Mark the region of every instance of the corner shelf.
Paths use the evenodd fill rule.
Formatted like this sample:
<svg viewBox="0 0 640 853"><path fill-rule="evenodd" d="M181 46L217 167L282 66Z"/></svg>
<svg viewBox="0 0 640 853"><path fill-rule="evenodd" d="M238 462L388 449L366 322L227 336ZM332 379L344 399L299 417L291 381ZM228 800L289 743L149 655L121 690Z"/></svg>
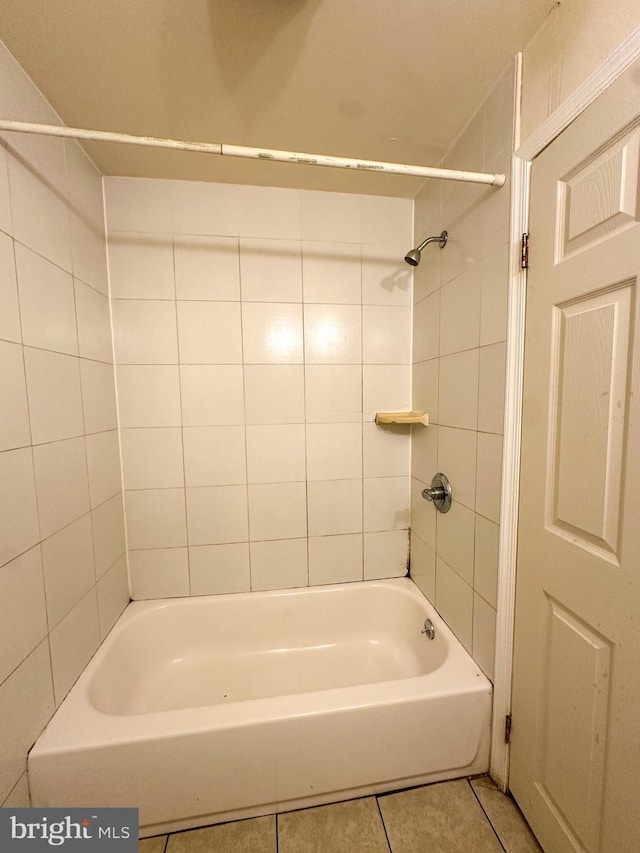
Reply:
<svg viewBox="0 0 640 853"><path fill-rule="evenodd" d="M388 424L398 424L402 425L411 424L421 424L428 427L429 421L429 414L424 412L411 411L409 412L380 412L376 414L375 421L377 425Z"/></svg>

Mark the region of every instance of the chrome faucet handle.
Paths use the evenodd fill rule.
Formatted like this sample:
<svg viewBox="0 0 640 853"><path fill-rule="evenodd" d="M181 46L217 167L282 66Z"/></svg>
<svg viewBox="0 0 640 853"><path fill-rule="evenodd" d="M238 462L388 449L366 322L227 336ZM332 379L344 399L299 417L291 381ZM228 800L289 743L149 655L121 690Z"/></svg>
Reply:
<svg viewBox="0 0 640 853"><path fill-rule="evenodd" d="M445 498L448 493L444 487L438 486L431 488L426 488L423 490L422 495L426 500L435 502L436 500L440 500Z"/></svg>
<svg viewBox="0 0 640 853"><path fill-rule="evenodd" d="M432 478L431 487L425 488L422 492L422 497L426 500L432 502L437 510L443 513L448 512L451 506L452 498L452 491L451 486L446 476L442 473L438 473Z"/></svg>

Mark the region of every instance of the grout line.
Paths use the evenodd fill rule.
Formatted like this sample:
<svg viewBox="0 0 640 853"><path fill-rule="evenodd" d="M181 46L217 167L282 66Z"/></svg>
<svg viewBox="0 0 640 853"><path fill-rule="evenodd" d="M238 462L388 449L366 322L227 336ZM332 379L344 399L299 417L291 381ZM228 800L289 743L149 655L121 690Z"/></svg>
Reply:
<svg viewBox="0 0 640 853"><path fill-rule="evenodd" d="M133 601L131 593L132 584L130 560L129 537L126 507L126 495L124 478L123 449L122 443L123 431L120 407L119 382L115 346L114 298L112 294L111 269L109 249L109 231L106 206L106 197L104 175L101 179L102 211L102 222L104 237L104 245L109 325L111 344L113 387L116 424L115 428L117 433L119 460L121 508L122 526L129 602ZM93 533L93 513L91 521ZM112 500L114 496L108 500Z"/></svg>
<svg viewBox="0 0 640 853"><path fill-rule="evenodd" d="M389 837L382 813L379 801L379 797L375 796L376 805L379 813L386 840L390 853L393 853Z"/></svg>
<svg viewBox="0 0 640 853"><path fill-rule="evenodd" d="M308 450L308 439L307 432L308 424L307 401L307 379L308 373L306 337L306 327L305 322L306 310L304 280L303 249L303 243L301 239L299 243L300 261L301 291L301 321L302 343L303 395L304 431L304 464L305 474L304 478L306 530L305 529L307 566L306 583L307 588L311 585L310 556L309 504ZM302 233L302 215L300 211L300 224Z"/></svg>
<svg viewBox="0 0 640 853"><path fill-rule="evenodd" d="M244 433L245 467L245 475L244 479L247 528L247 548L249 571L249 592L254 591L254 585L252 561L251 537L249 503L249 472L248 439L247 406L246 381L245 346L244 324L242 276L242 264L241 260L242 242L240 235L236 239L238 276L238 284L240 319L240 336L242 360L243 418L242 426Z"/></svg>
<svg viewBox="0 0 640 853"><path fill-rule="evenodd" d="M467 779L467 782L487 821L494 833L503 851L507 852L491 820L482 803L476 793L475 789L471 783L470 779Z"/></svg>
<svg viewBox="0 0 640 853"><path fill-rule="evenodd" d="M364 286L363 263L363 245L361 241L359 248L360 297L360 411L364 416L364 370L365 366L364 353L365 322L364 317ZM361 417L360 433L361 451L361 514L362 548L361 581L366 579L366 562L365 503L366 498L365 493L365 424L364 417Z"/></svg>
<svg viewBox="0 0 640 853"><path fill-rule="evenodd" d="M181 360L179 326L176 270L175 257L175 236L171 234L171 252L173 283L173 300L176 323L175 327L176 341L178 382L180 417L180 437L182 457L182 486L177 486L183 490L185 521L185 548L187 563L188 596L191 596L191 559L189 547L190 542L189 531L185 453L183 408Z"/></svg>
<svg viewBox="0 0 640 853"><path fill-rule="evenodd" d="M279 853L279 816L277 812L275 815L275 827L276 833L275 831L276 839L276 853Z"/></svg>
<svg viewBox="0 0 640 853"><path fill-rule="evenodd" d="M20 331L20 343L24 375L25 393L29 431L29 446L24 448L29 450L31 465L31 478L33 489L38 541L25 550L23 554L37 547L39 553L40 569L39 575L44 601L44 614L46 626L46 634L26 656L17 664L9 675L4 679L2 684L18 670L43 642L47 642L48 660L47 672L49 679L54 709L57 710L50 635L52 629L47 598L44 558L42 547L42 526L40 518L41 512L36 471L35 451L33 441L33 430L31 405L26 365L20 286L18 276L18 268L15 247L15 240L11 234L11 251L15 280L15 291ZM7 161L7 182L10 189L9 170ZM22 554L9 560L7 564L19 558ZM13 208L10 201L10 206L13 225ZM75 288L74 290L74 315L75 313ZM86 436L85 438L85 461L86 459ZM88 467L87 469L87 487L88 485ZM94 561L94 579L95 577L95 559ZM83 429L84 427L84 411L83 413ZM89 513L91 508L89 499Z"/></svg>

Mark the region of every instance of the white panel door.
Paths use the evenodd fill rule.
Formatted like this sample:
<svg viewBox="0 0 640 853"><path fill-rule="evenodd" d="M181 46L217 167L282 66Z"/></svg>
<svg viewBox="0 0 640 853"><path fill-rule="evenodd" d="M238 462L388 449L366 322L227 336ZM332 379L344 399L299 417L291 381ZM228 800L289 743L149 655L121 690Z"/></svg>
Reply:
<svg viewBox="0 0 640 853"><path fill-rule="evenodd" d="M638 285L640 270L640 65L620 78L534 161L532 172L530 263L527 300L521 485L517 580L510 788L546 852L640 853L640 435Z"/></svg>

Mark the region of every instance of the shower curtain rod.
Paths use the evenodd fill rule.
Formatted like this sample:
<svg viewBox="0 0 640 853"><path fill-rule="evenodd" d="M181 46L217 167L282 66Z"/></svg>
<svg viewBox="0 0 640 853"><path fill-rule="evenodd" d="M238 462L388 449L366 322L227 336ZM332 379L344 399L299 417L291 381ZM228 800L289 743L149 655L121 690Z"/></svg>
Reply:
<svg viewBox="0 0 640 853"><path fill-rule="evenodd" d="M504 174L495 174L355 159L326 155L311 154L217 143L196 142L69 127L0 119L0 130L88 140L119 143L214 154L226 156L294 163L299 164L351 169L355 171L367 171L490 185L500 187L504 185L506 178Z"/></svg>

